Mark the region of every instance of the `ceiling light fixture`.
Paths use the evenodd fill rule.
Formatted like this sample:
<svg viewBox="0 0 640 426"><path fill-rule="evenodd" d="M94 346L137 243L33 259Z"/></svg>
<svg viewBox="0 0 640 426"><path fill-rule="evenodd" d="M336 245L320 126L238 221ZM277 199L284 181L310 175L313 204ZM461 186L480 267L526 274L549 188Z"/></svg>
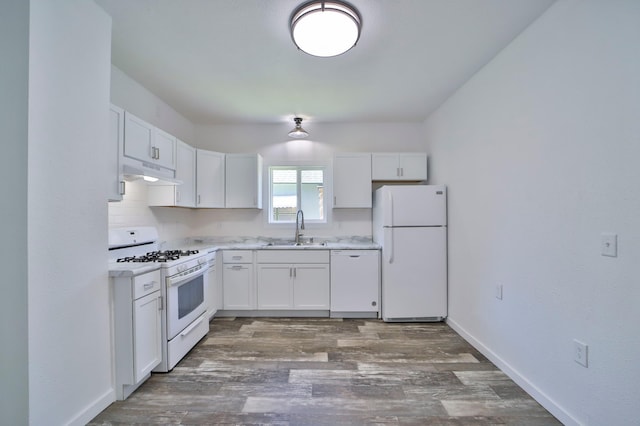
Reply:
<svg viewBox="0 0 640 426"><path fill-rule="evenodd" d="M313 1L302 4L292 15L290 25L292 39L299 49L311 55L321 57L330 57L339 55L351 49L359 41L361 26L361 19L357 10L350 5L341 1Z"/></svg>
<svg viewBox="0 0 640 426"><path fill-rule="evenodd" d="M308 132L305 131L301 126L302 118L298 117L295 117L294 120L295 124L295 128L288 133L289 136L295 138L304 138L309 136Z"/></svg>

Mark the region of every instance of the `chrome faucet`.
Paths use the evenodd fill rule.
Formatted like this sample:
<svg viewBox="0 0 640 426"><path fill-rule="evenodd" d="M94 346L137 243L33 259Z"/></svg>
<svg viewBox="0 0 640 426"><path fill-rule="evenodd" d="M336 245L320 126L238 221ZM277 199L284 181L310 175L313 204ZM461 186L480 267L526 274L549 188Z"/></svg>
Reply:
<svg viewBox="0 0 640 426"><path fill-rule="evenodd" d="M301 209L297 211L296 218L295 242L296 245L300 244L300 236L302 235L299 230L303 230L305 229L304 220L304 214L302 210ZM300 222L300 218L301 220L301 225Z"/></svg>

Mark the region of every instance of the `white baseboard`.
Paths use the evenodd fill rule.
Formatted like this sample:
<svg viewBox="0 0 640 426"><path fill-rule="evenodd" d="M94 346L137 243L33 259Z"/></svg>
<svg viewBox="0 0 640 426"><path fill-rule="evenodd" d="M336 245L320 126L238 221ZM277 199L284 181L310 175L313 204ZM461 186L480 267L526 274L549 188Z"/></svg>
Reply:
<svg viewBox="0 0 640 426"><path fill-rule="evenodd" d="M491 361L510 378L521 387L540 404L565 425L580 426L580 423L562 407L546 395L542 390L537 387L529 380L481 342L475 338L454 320L449 316L445 322L463 338Z"/></svg>
<svg viewBox="0 0 640 426"><path fill-rule="evenodd" d="M111 403L115 402L115 389L110 389L86 407L66 424L70 426L84 426L110 405Z"/></svg>

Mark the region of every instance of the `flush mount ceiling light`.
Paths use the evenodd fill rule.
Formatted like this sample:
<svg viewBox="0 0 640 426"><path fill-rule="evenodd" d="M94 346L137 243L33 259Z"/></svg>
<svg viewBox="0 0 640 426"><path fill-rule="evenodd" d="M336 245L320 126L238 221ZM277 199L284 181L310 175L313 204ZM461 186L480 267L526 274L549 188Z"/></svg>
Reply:
<svg viewBox="0 0 640 426"><path fill-rule="evenodd" d="M294 120L295 124L295 128L288 133L289 136L295 138L304 138L309 136L308 132L305 131L301 126L302 118L298 117L295 117Z"/></svg>
<svg viewBox="0 0 640 426"><path fill-rule="evenodd" d="M295 10L291 18L290 27L293 41L299 49L311 55L321 57L330 57L339 55L351 49L359 41L361 26L361 19L357 10L346 3L339 1L313 1L304 4Z"/></svg>

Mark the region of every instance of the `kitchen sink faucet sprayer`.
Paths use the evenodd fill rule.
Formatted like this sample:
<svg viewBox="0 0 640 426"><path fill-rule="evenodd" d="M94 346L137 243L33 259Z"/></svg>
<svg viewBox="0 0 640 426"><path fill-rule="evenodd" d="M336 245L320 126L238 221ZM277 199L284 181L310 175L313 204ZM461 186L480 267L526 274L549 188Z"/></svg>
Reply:
<svg viewBox="0 0 640 426"><path fill-rule="evenodd" d="M305 229L304 220L304 214L302 210L301 209L297 211L296 218L295 242L295 244L299 244L300 242L300 236L304 234L300 234L300 230L304 230ZM301 225L300 222L300 218L301 220Z"/></svg>

